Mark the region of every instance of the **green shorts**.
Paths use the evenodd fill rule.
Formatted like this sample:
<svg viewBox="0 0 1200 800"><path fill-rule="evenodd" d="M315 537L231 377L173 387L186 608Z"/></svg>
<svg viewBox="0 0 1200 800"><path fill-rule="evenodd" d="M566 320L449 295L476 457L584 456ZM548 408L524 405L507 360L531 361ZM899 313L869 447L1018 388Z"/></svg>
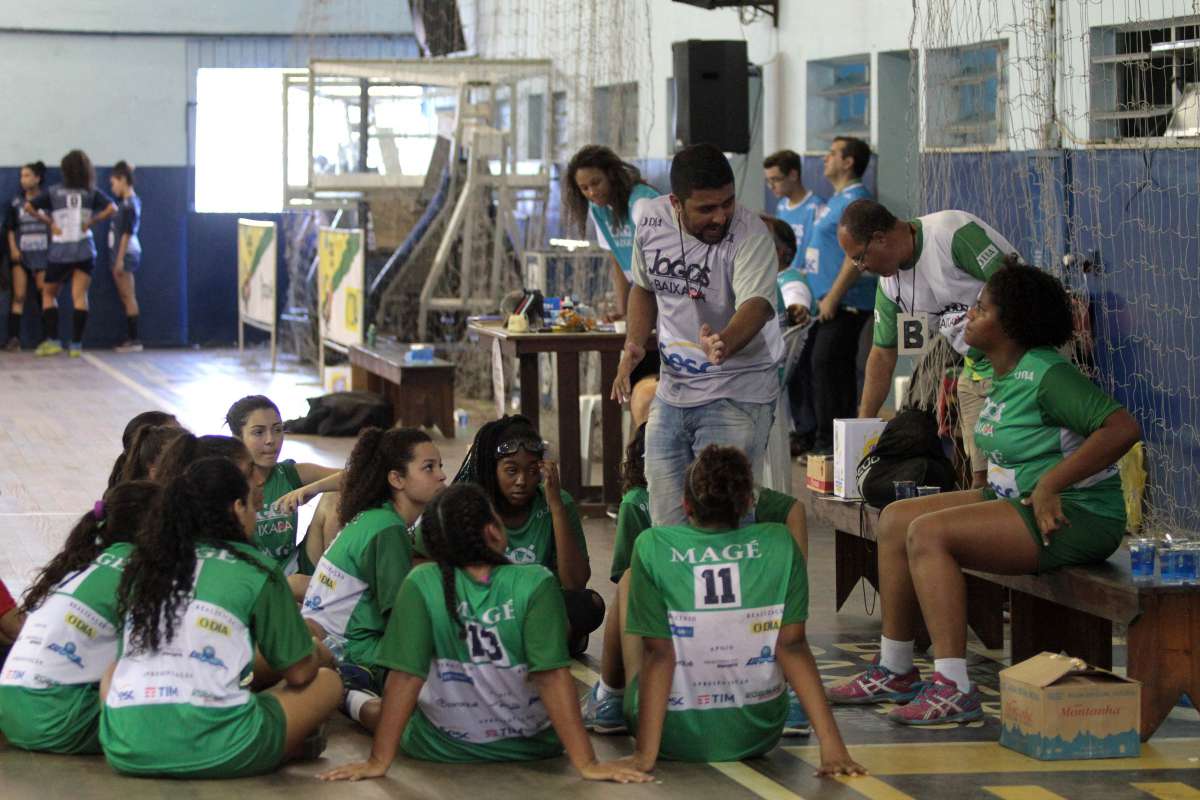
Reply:
<svg viewBox="0 0 1200 800"><path fill-rule="evenodd" d="M200 769L187 771L166 771L159 773L165 777L195 779L228 779L254 776L272 773L278 768L283 760L286 741L286 715L277 698L268 692L253 695L263 716L259 736L247 741L241 750L231 753L223 762Z"/></svg>
<svg viewBox="0 0 1200 800"><path fill-rule="evenodd" d="M1083 504L1067 499L1061 501L1063 512L1070 524L1049 535L1049 546L1044 545L1033 508L1022 504L1020 499L1000 498L990 489L984 488L983 500L1006 500L1018 511L1039 549L1037 573L1042 573L1065 566L1080 565L1103 562L1120 546L1125 533L1126 519L1098 515L1088 510Z"/></svg>
<svg viewBox="0 0 1200 800"><path fill-rule="evenodd" d="M15 686L0 686L0 728L11 745L25 750L69 754L97 754L101 752L99 737L100 699L98 684L54 686L43 689L33 689Z"/></svg>

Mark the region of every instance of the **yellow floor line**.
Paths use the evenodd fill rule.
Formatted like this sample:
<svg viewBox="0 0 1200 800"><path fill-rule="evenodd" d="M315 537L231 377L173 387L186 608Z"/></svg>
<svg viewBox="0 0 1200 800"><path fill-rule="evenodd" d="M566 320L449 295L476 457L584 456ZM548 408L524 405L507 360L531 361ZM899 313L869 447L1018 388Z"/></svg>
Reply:
<svg viewBox="0 0 1200 800"><path fill-rule="evenodd" d="M1142 745L1140 757L1065 761L1039 761L1002 747L996 742L931 742L916 744L892 744L850 745L852 758L876 775L1001 773L1034 772L1092 772L1161 769L1200 769L1200 761L1195 760L1200 748L1200 738L1178 738L1174 739L1161 739ZM814 766L820 763L819 748L815 746L783 747L784 751Z"/></svg>
<svg viewBox="0 0 1200 800"><path fill-rule="evenodd" d="M1179 782L1161 782L1159 783L1133 783L1132 786L1160 800L1200 800L1200 790Z"/></svg>
<svg viewBox="0 0 1200 800"><path fill-rule="evenodd" d="M151 402L157 409L169 412L178 418L182 418L182 412L176 405L165 398L127 376L115 368L107 364L92 354L84 352L82 359L134 392Z"/></svg>
<svg viewBox="0 0 1200 800"><path fill-rule="evenodd" d="M852 789L870 800L913 800L913 798L902 791L873 776L863 776L847 777L843 776L836 779L841 783Z"/></svg>
<svg viewBox="0 0 1200 800"><path fill-rule="evenodd" d="M802 796L795 793L741 762L710 762L709 766L755 794L764 800L803 800Z"/></svg>
<svg viewBox="0 0 1200 800"><path fill-rule="evenodd" d="M984 790L1004 800L1064 800L1061 795L1035 785L1023 785L1021 786L982 786Z"/></svg>

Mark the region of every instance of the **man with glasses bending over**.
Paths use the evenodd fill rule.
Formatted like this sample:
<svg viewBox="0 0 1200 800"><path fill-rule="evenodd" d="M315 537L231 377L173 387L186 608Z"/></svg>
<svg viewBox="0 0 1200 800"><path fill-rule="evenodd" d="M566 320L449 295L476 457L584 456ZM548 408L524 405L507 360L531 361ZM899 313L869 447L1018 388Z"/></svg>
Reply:
<svg viewBox="0 0 1200 800"><path fill-rule="evenodd" d="M784 349L775 314L777 259L773 239L756 213L735 203L734 173L723 153L714 146L699 143L677 152L670 167L671 194L644 201L637 220L633 254L633 283L627 305L627 339L612 391L614 399L624 403L630 395L630 374L645 354L645 346L657 319L657 339L662 361L660 381L647 423L645 467L653 525L684 524L682 501L686 469L705 446L715 444L742 448L759 479L779 388L777 367Z"/></svg>
<svg viewBox="0 0 1200 800"><path fill-rule="evenodd" d="M859 200L846 207L836 234L854 270L880 276L875 299L873 345L868 356L864 388L858 411L859 417L875 417L888 394L896 363L900 337L912 335L899 329L905 324L918 326L916 341L923 339L922 317L930 331L940 333L956 352L964 356L964 367L957 383L963 443L971 466L974 487L986 486L987 457L974 445L974 429L991 383L992 369L986 358L966 345L964 338L967 310L975 303L987 279L1017 250L1000 234L973 214L953 210L941 211L908 221L897 219L885 206L872 200Z"/></svg>

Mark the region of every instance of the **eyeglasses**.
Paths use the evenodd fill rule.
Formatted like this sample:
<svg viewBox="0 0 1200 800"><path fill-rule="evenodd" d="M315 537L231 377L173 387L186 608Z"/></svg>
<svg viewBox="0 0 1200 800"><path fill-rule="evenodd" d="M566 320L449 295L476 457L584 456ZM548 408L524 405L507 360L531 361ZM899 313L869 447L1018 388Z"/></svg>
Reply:
<svg viewBox="0 0 1200 800"><path fill-rule="evenodd" d="M515 455L519 450L524 449L528 452L541 456L549 450L549 442L529 437L520 437L507 440L497 445L496 452L497 457L503 457Z"/></svg>
<svg viewBox="0 0 1200 800"><path fill-rule="evenodd" d="M873 241L873 237L869 237L862 250L859 254L851 259L851 263L854 268L860 272L866 271L866 260L870 245Z"/></svg>

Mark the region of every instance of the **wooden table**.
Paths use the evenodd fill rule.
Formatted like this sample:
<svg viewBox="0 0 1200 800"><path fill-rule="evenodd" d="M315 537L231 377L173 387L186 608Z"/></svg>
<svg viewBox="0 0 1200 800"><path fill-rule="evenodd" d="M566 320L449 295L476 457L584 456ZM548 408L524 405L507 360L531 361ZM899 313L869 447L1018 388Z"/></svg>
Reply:
<svg viewBox="0 0 1200 800"><path fill-rule="evenodd" d="M405 355L411 347L388 342L378 342L376 346L354 345L347 350L351 366L351 389L378 393L392 404L398 424L409 427L431 427L435 425L448 440L456 436L453 416L454 400L454 364L440 359L406 364Z"/></svg>
<svg viewBox="0 0 1200 800"><path fill-rule="evenodd" d="M560 473L563 488L573 496L582 514L603 514L606 505L616 505L620 499L620 465L622 458L621 406L610 398L626 334L609 332L565 333L511 333L498 323L469 322L469 329L490 346L498 340L502 354L519 360L521 413L540 428L539 353L555 353L557 362L558 436ZM602 482L600 486L583 486L582 481L579 402L580 391L579 354L597 351L600 355L601 374Z"/></svg>

